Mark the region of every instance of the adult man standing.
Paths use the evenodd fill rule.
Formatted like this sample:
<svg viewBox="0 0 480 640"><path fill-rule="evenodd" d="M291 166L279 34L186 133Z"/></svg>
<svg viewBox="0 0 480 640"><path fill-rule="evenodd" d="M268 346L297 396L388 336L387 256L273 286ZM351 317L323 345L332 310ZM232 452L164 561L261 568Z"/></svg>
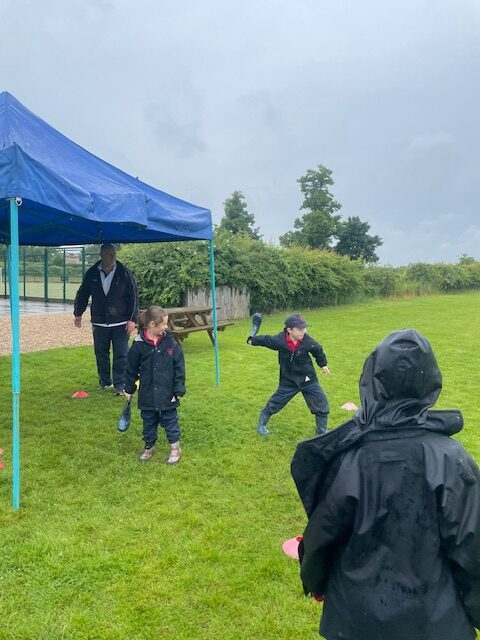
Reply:
<svg viewBox="0 0 480 640"><path fill-rule="evenodd" d="M115 395L122 395L124 390L126 370L129 334L134 329L138 311L138 290L133 274L120 262L116 260L116 250L113 244L103 244L100 249L101 260L94 264L86 273L76 295L74 305L75 327L81 327L82 317L91 295L91 320L93 329L94 347L98 371L100 390L115 387ZM110 360L110 344L113 348L113 369Z"/></svg>

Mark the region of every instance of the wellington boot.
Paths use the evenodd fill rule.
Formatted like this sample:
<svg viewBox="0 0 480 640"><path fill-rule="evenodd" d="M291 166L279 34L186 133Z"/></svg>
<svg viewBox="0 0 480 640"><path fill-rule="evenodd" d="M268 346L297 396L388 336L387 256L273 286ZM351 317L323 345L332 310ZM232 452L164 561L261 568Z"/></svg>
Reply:
<svg viewBox="0 0 480 640"><path fill-rule="evenodd" d="M270 416L263 411L262 410L259 417L259 421L257 427L257 433L262 436L264 436L269 435L269 431L266 427L266 425L270 417Z"/></svg>
<svg viewBox="0 0 480 640"><path fill-rule="evenodd" d="M322 435L326 433L327 433L327 426L328 414L315 414L316 426L316 435Z"/></svg>

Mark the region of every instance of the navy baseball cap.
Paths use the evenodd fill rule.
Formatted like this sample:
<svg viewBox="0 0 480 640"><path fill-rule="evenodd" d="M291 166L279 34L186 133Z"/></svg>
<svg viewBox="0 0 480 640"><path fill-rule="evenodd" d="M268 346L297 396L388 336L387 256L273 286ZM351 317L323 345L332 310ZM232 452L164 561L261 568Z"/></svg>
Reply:
<svg viewBox="0 0 480 640"><path fill-rule="evenodd" d="M285 328L305 328L309 326L305 320L303 316L296 314L288 316L285 320Z"/></svg>

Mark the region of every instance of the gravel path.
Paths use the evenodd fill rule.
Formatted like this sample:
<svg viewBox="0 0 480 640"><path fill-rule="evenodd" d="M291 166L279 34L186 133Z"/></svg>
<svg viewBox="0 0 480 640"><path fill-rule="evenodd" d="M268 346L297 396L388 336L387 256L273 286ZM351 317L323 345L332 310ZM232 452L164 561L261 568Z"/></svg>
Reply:
<svg viewBox="0 0 480 640"><path fill-rule="evenodd" d="M26 315L20 315L20 346L21 352L29 352L61 347L89 345L93 344L91 324L88 318L89 314L85 314L81 328L76 328L73 323L73 313L53 313ZM11 322L9 316L1 316L0 321L0 355L7 355L11 353Z"/></svg>

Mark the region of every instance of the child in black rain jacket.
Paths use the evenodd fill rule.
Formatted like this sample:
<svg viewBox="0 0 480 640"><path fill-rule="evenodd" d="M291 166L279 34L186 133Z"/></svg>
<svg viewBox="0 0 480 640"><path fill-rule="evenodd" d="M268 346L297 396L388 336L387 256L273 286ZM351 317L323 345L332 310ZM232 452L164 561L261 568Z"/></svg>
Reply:
<svg viewBox="0 0 480 640"><path fill-rule="evenodd" d="M146 447L139 459L146 462L154 455L159 423L164 428L171 448L167 464L176 464L181 457L180 440L181 431L178 421L177 407L179 406L179 398L185 394L185 369L183 353L178 344L167 330L168 314L163 308L152 306L139 314L139 332L128 353L127 375L124 395L129 399L136 392L136 380L140 380L138 404L143 422L143 437Z"/></svg>
<svg viewBox="0 0 480 640"><path fill-rule="evenodd" d="M327 432L327 422L329 410L328 402L325 394L319 383L310 355L313 356L325 375L330 373L327 364L327 359L320 344L306 333L306 328L308 324L302 316L295 314L287 317L285 321L285 329L277 335L257 335L248 338L247 342L254 346L263 346L278 351L278 357L280 368L280 375L279 386L260 413L257 429L258 434L264 436L269 434L266 425L271 416L279 412L298 392L302 393L311 413L315 415L316 423L316 434L320 435Z"/></svg>
<svg viewBox="0 0 480 640"><path fill-rule="evenodd" d="M458 410L431 410L442 389L442 377L429 342L416 331L407 329L391 333L367 358L360 381L361 408L352 419L320 438L314 438L299 444L292 462L292 474L309 519L299 550L304 591L324 597L320 634L328 640L475 640L475 627L480 628L480 473L477 465L460 443L450 437L462 430L463 420Z"/></svg>

